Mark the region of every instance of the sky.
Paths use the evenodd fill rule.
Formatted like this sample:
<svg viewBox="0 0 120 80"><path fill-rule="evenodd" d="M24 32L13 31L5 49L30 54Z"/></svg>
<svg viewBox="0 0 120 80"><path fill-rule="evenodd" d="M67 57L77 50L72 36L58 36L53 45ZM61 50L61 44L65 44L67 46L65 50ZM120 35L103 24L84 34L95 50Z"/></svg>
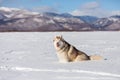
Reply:
<svg viewBox="0 0 120 80"><path fill-rule="evenodd" d="M24 9L28 9L33 11L42 12L48 12L63 13L69 13L73 15L79 16L86 15L101 17L115 15L120 15L120 0L0 0L0 6L3 7L18 8Z"/></svg>

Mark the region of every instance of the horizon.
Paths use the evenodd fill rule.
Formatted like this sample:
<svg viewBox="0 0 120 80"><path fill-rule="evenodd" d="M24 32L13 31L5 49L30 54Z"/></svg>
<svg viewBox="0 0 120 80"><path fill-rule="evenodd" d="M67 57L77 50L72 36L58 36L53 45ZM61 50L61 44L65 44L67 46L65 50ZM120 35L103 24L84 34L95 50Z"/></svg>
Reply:
<svg viewBox="0 0 120 80"><path fill-rule="evenodd" d="M120 1L118 0L103 0L105 1L101 0L76 0L76 3L74 0L68 1L70 0L46 0L48 1L42 0L25 0L27 1L23 0L0 0L0 7L4 7L15 8L25 9L37 12L48 12L59 13L59 14L63 13L67 13L71 14L75 16L84 16L86 15L91 16L102 17L106 17L114 15L120 15L120 9L119 5Z"/></svg>

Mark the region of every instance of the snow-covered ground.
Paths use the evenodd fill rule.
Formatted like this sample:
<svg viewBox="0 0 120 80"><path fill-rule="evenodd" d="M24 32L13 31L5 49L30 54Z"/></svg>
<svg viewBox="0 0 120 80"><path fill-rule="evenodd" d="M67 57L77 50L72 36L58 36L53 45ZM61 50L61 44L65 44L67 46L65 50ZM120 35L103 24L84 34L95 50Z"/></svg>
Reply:
<svg viewBox="0 0 120 80"><path fill-rule="evenodd" d="M14 33L10 32L12 33L0 33L0 80L120 80L120 32L27 32L21 32L23 33L15 32ZM56 54L56 52L53 45L53 40L52 40L55 35L60 35L62 34L66 41L67 41L82 51L86 52L88 55L92 55L97 54L103 56L103 57L108 60L93 61L89 61L72 63L59 63Z"/></svg>

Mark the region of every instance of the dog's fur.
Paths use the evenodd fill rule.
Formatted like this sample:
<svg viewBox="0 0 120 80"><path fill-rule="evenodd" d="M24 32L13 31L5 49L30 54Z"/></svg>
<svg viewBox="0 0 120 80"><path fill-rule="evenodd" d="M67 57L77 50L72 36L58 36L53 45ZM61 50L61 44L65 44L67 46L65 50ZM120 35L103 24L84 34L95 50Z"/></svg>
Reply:
<svg viewBox="0 0 120 80"><path fill-rule="evenodd" d="M85 53L77 49L62 38L62 36L56 36L53 40L55 48L57 51L57 55L59 59L60 62L75 62L80 61L95 60L99 60L103 58L100 56L95 55L93 56L89 56Z"/></svg>

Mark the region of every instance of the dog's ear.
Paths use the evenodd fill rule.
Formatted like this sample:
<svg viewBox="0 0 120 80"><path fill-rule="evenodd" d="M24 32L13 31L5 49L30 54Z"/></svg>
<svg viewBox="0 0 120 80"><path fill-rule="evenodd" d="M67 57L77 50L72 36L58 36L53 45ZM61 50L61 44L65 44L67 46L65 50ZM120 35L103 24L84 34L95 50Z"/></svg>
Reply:
<svg viewBox="0 0 120 80"><path fill-rule="evenodd" d="M59 39L63 39L62 36L63 35L58 35L60 36L55 36L55 38Z"/></svg>

